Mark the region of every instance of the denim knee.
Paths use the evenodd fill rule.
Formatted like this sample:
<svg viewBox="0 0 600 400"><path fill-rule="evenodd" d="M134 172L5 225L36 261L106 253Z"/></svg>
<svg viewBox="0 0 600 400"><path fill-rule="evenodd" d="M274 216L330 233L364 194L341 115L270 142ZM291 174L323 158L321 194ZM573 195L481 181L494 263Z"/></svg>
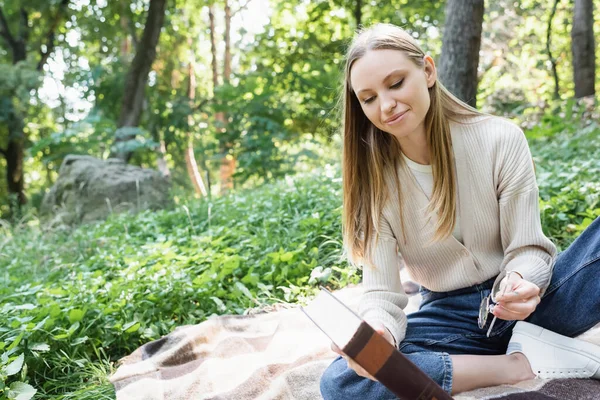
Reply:
<svg viewBox="0 0 600 400"><path fill-rule="evenodd" d="M324 400L350 399L373 400L394 400L398 398L380 383L357 375L352 369L348 367L347 363L342 357L338 357L324 372L320 381L320 388L321 394Z"/></svg>
<svg viewBox="0 0 600 400"><path fill-rule="evenodd" d="M343 363L338 361L342 358L338 357L339 358L332 362L323 373L321 377L320 384L320 390L321 394L325 400L340 398L341 392L340 381L339 377L343 368L347 367Z"/></svg>

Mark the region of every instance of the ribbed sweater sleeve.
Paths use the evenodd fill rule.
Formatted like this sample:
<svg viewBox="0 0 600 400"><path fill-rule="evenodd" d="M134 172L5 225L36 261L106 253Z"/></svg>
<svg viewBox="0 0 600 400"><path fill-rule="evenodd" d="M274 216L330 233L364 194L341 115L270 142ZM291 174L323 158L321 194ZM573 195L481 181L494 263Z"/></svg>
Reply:
<svg viewBox="0 0 600 400"><path fill-rule="evenodd" d="M539 209L538 190L532 158L524 133L515 125L511 133L507 135L500 152L499 163L498 190L501 238L504 251L503 270L508 271L514 270L521 274L523 278L537 285L544 292L550 281L556 249L552 242L542 233Z"/></svg>
<svg viewBox="0 0 600 400"><path fill-rule="evenodd" d="M406 316L403 310L408 303L408 298L403 289L400 278L400 259L397 247L397 241L388 222L382 214L380 219L379 236L378 240L372 239L373 246L372 259L373 266L364 266L363 271L363 283L364 291L359 306L359 314L366 322L380 322L388 329L398 344L404 339L407 323Z"/></svg>

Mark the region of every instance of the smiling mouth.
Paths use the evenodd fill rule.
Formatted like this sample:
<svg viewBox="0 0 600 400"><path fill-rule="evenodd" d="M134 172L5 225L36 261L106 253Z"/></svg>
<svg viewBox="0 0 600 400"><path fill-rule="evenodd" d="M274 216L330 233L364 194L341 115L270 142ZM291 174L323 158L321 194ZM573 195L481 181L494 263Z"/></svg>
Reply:
<svg viewBox="0 0 600 400"><path fill-rule="evenodd" d="M406 110L402 112L397 114L391 118L384 122L388 124L394 122L405 114L408 110Z"/></svg>

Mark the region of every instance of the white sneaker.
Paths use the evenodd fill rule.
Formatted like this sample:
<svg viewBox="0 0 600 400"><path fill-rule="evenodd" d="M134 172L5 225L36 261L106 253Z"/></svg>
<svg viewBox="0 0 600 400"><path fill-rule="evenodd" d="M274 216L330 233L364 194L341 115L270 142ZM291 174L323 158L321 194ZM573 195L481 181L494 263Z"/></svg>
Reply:
<svg viewBox="0 0 600 400"><path fill-rule="evenodd" d="M507 350L506 354L511 354L517 352L523 353L527 358L534 373L539 378L545 379L560 378L587 378L600 379L600 346L561 335L524 321L518 321L514 328Z"/></svg>

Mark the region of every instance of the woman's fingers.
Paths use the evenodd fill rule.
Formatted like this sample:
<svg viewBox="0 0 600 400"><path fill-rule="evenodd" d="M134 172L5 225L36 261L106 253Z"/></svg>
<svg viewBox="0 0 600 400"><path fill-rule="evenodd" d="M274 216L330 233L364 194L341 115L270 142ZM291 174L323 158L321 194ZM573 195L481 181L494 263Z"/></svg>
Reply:
<svg viewBox="0 0 600 400"><path fill-rule="evenodd" d="M539 295L540 291L538 286L524 279L517 273L511 273L501 283L501 289L495 299L496 304L492 313L497 317L504 320L524 320L534 311L541 300Z"/></svg>
<svg viewBox="0 0 600 400"><path fill-rule="evenodd" d="M536 285L526 281L523 281L523 283L519 284L511 289L507 290L507 291L496 298L496 302L519 302L526 301L539 295L539 289Z"/></svg>
<svg viewBox="0 0 600 400"><path fill-rule="evenodd" d="M343 354L339 348L335 343L331 342L330 346L331 350L339 355L343 355Z"/></svg>
<svg viewBox="0 0 600 400"><path fill-rule="evenodd" d="M343 357L346 361L349 367L355 371L358 375L372 380L377 381L374 377L367 372L367 371L341 351L336 344L332 342L330 348L336 353Z"/></svg>
<svg viewBox="0 0 600 400"><path fill-rule="evenodd" d="M494 299L496 303L520 303L527 302L531 299L539 296L540 290L537 285L524 279L517 273L511 273L502 283L504 284L502 288Z"/></svg>
<svg viewBox="0 0 600 400"><path fill-rule="evenodd" d="M338 354L344 358L348 364L349 367L355 371L358 375L372 380L376 381L378 380L371 375L367 371L341 351L341 350L336 344L332 342L331 347L332 351ZM376 321L370 322L369 323L374 330L380 335L393 345L394 343L394 339L392 335L388 329L381 323Z"/></svg>
<svg viewBox="0 0 600 400"><path fill-rule="evenodd" d="M493 314L499 318L505 320L522 320L527 318L536 308L540 301L540 296L535 296L528 299L518 301L502 302L496 305L493 310Z"/></svg>
<svg viewBox="0 0 600 400"><path fill-rule="evenodd" d="M371 375L363 368L358 364L351 359L347 358L349 357L344 356L344 358L347 362L349 367L353 369L357 374L357 375L370 379L374 381L378 380Z"/></svg>

